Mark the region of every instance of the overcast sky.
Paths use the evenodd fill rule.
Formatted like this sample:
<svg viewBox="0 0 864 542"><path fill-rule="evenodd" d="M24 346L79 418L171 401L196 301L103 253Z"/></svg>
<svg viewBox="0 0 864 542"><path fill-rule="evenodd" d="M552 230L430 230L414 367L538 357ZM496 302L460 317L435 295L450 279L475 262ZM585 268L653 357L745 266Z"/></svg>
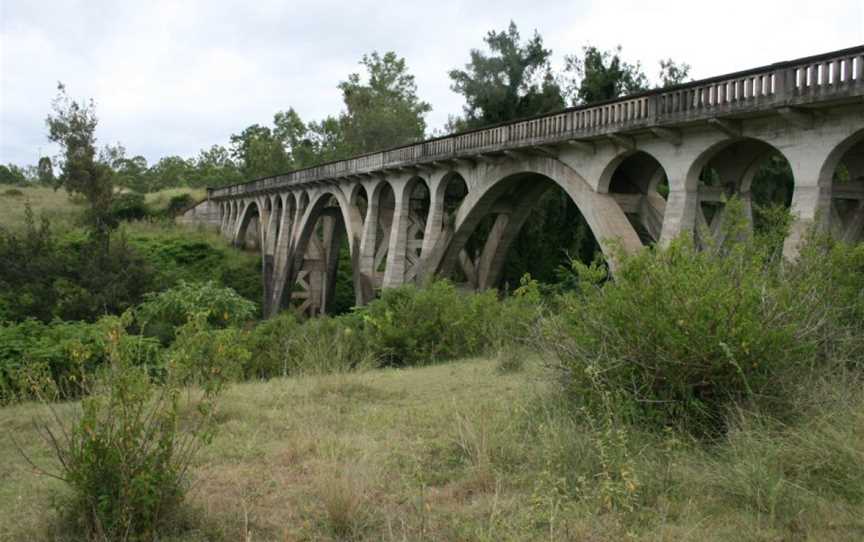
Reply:
<svg viewBox="0 0 864 542"><path fill-rule="evenodd" d="M337 113L343 105L336 84L358 68L357 61L365 52L393 50L405 57L418 85L419 95L434 107L427 119L430 129L443 127L448 115L460 112L462 99L451 91L447 70L465 65L470 49L482 47L485 33L516 21L524 38L537 29L560 66L563 56L590 44L606 49L621 44L627 61L641 61L649 76L656 77L658 59L670 57L691 64L693 77L701 78L864 43L864 0L846 0L606 1L487 0L370 1L334 2L327 0L180 0L102 1L0 0L0 163L33 164L41 154L56 153L47 141L44 120L60 80L74 98L95 98L99 120L99 144L122 142L130 155L142 154L151 162L171 153L187 157L212 144L226 144L230 135L253 123L270 124L274 113L293 106L306 121Z"/></svg>

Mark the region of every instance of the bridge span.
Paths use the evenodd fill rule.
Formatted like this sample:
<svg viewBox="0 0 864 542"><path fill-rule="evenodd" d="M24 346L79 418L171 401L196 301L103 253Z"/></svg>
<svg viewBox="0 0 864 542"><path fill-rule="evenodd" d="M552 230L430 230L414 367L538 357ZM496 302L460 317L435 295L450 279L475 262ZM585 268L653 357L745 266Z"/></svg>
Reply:
<svg viewBox="0 0 864 542"><path fill-rule="evenodd" d="M458 269L476 290L495 286L499 282L506 253L534 206L546 191L560 186L576 203L610 264L615 242L630 252L652 242L666 243L682 232L716 235L723 220L724 201L736 194L751 211L751 184L766 160L778 153L788 161L794 181L791 209L795 219L783 251L793 258L804 232L815 222L850 243L864 240L864 46L776 64L425 141L209 191L207 199L184 215L184 220L211 224L238 245L253 244L263 253L264 315L273 315L292 297L309 314L325 312L333 297L340 246L347 235L357 305L368 303L379 289L420 281L433 274L448 275ZM480 221L491 215L495 221L482 249L471 255L464 248ZM707 167L718 182L699 181Z"/></svg>

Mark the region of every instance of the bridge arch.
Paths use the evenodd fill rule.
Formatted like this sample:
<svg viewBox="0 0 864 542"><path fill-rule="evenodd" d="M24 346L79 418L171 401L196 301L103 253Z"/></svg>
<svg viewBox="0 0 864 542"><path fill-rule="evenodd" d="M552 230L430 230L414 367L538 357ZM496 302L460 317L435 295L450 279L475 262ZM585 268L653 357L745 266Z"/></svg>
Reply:
<svg viewBox="0 0 864 542"><path fill-rule="evenodd" d="M234 243L241 248L253 248L248 246L250 239L256 244L254 248L262 247L261 225L260 223L262 214L258 202L254 200L250 200L244 204L240 210L239 220L234 238ZM252 232L248 232L251 225L253 228Z"/></svg>
<svg viewBox="0 0 864 542"><path fill-rule="evenodd" d="M570 167L553 158L533 157L525 160L505 162L489 168L474 189L470 190L456 212L452 237L441 239L448 244L438 260L430 265L439 274L449 275L466 256L463 252L469 239L485 216L491 213L497 204L508 218L499 220L492 226L496 239L490 243L488 239L475 265L475 283L481 287L492 287L498 278L507 250L527 218L532 208L548 190L556 186L566 193L581 213L607 261L615 269L615 247L619 246L626 251L633 252L642 247L641 241L625 215L612 196L594 192L583 178Z"/></svg>
<svg viewBox="0 0 864 542"><path fill-rule="evenodd" d="M687 170L685 181L688 188L696 193L694 236L699 244L704 244L709 236L718 241L722 235L726 204L730 197L736 197L743 203L745 215L751 227L759 228L765 223L760 217L760 209L772 205L781 205L789 210L794 195L796 182L787 156L781 149L764 139L753 137L733 137L714 143L698 155Z"/></svg>
<svg viewBox="0 0 864 542"><path fill-rule="evenodd" d="M819 171L818 184L830 190L831 200L828 222L832 235L838 239L849 243L864 242L864 130L859 130L836 145L826 158Z"/></svg>
<svg viewBox="0 0 864 542"><path fill-rule="evenodd" d="M617 154L606 166L601 173L598 184L598 192L611 194L617 202L644 244L649 244L659 242L661 235L669 187L667 173L659 158L653 154L644 150L631 150Z"/></svg>
<svg viewBox="0 0 864 542"><path fill-rule="evenodd" d="M357 304L359 274L357 252L359 248L358 228L363 227L359 211L349 204L349 199L337 188L331 188L312 194L304 193L300 199L305 195L309 202L297 226L296 241L291 251L293 255L287 282L291 286L298 282L302 290L294 295L300 302L299 310L313 314L329 312L335 299L336 277L343 240L347 240L347 245L355 300Z"/></svg>

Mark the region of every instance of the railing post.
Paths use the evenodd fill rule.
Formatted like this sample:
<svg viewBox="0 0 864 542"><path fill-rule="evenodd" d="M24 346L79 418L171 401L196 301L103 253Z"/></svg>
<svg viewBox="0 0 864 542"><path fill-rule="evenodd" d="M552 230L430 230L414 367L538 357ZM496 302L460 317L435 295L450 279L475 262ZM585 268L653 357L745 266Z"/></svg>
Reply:
<svg viewBox="0 0 864 542"><path fill-rule="evenodd" d="M794 86L794 81L792 81L792 77L794 77L794 68L790 70L789 68L782 68L774 72L774 86L775 102L785 103L788 100L790 88Z"/></svg>
<svg viewBox="0 0 864 542"><path fill-rule="evenodd" d="M659 107L659 102L662 94L655 94L648 97L647 102L647 119L649 122L649 124L655 124L661 119L662 113Z"/></svg>

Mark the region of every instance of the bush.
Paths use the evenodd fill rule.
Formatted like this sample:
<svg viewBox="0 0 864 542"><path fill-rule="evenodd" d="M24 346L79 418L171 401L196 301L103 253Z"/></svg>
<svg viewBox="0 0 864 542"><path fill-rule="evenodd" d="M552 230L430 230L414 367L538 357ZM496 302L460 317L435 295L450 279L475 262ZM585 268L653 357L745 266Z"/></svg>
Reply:
<svg viewBox="0 0 864 542"><path fill-rule="evenodd" d="M169 216L174 217L184 212L196 203L191 194L185 193L170 197L165 213Z"/></svg>
<svg viewBox="0 0 864 542"><path fill-rule="evenodd" d="M147 229L143 235L134 231L130 234L130 243L158 270L163 282L170 286L181 280L192 282L216 281L222 285L233 289L247 299L257 302L263 297L260 257L250 257L246 254L209 239L193 235L188 230L166 229Z"/></svg>
<svg viewBox="0 0 864 542"><path fill-rule="evenodd" d="M56 321L48 325L31 319L17 324L0 325L0 402L9 402L17 399L34 397L38 393L46 393L62 399L77 397L81 392L80 383L107 362L105 351L104 332L99 324ZM156 367L159 363L160 348L158 342L138 336L124 335L120 341L120 347L127 350L133 350L138 354L140 363L148 367Z"/></svg>
<svg viewBox="0 0 864 542"><path fill-rule="evenodd" d="M11 188L4 191L3 195L7 197L23 197L24 193L20 190L15 188Z"/></svg>
<svg viewBox="0 0 864 542"><path fill-rule="evenodd" d="M506 314L507 318L498 319L506 305L498 301L496 292L492 291L468 295L461 293L448 281L436 281L423 288L418 288L410 285L383 291L381 297L359 311L371 349L377 353L383 364L399 366L427 364L442 360L478 354L498 345L504 325L511 325L524 315L514 303L513 311Z"/></svg>
<svg viewBox="0 0 864 542"><path fill-rule="evenodd" d="M292 313L283 313L277 317L260 323L252 330L248 339L252 356L243 374L248 378L265 378L303 374L321 374L351 370L362 367L370 367L376 364L375 354L367 343L361 320L356 314L347 314L332 318L325 316L307 320L301 324Z"/></svg>
<svg viewBox="0 0 864 542"><path fill-rule="evenodd" d="M748 236L733 213L739 207L730 203L730 219L723 244L698 251L688 237L678 239L665 249L644 250L634 256L619 256L621 263L614 281L599 284L599 268L573 264L583 278L581 293L563 296L561 316L547 321L548 344L558 354L560 375L577 403L594 410L619 409L634 421L662 426L677 425L695 433L712 433L722 429L729 406L747 402L777 416L787 416L794 411L788 400L790 391L813 366L826 362L826 353L842 345L836 339L861 338L861 323L835 306L846 296L860 299L862 283L861 258L857 251L840 247L831 259L820 250L787 269L775 255L773 237ZM848 330L849 325L858 325L857 331Z"/></svg>
<svg viewBox="0 0 864 542"><path fill-rule="evenodd" d="M0 321L21 321L34 318L47 323L55 319L92 321L107 313L118 314L141 301L144 292L153 288L154 272L145 260L128 245L124 236L113 236L107 249L103 242L79 233L61 237L55 234L45 218L37 227L30 207L26 209L25 227L20 233L0 229Z"/></svg>
<svg viewBox="0 0 864 542"><path fill-rule="evenodd" d="M136 310L137 322L145 332L159 337L165 344L174 340L175 329L202 315L210 327L223 328L240 325L252 319L257 311L255 304L239 295L231 289L221 287L211 280L205 283L194 283L181 280L174 288L158 293L148 293L145 300Z"/></svg>
<svg viewBox="0 0 864 542"><path fill-rule="evenodd" d="M169 525L188 487L188 469L198 449L209 440L214 406L222 384L216 379L193 400L194 393L190 390L180 394L183 372L171 366L162 384L155 383L140 364L140 353L123 347L121 341L132 318L127 315L123 320L113 317L101 321L106 355L110 362L92 378L85 378L81 383L88 393L80 403L80 412L69 428L57 426L62 418L55 412L54 421L43 425L47 442L57 456L61 471L49 474L67 483L73 494L66 504L67 515L76 525L75 532L83 532L89 539L112 540L154 540ZM183 408L182 398L192 401L196 408Z"/></svg>
<svg viewBox="0 0 864 542"><path fill-rule="evenodd" d="M115 221L122 221L141 220L149 216L149 212L146 206L145 195L131 192L115 195L111 203L111 214Z"/></svg>

